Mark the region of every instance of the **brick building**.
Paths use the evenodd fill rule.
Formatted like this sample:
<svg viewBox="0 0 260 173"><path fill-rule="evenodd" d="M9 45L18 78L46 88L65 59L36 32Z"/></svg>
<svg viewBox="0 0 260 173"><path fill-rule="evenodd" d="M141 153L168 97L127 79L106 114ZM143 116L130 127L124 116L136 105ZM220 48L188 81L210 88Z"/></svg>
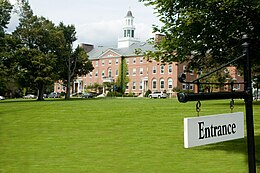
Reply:
<svg viewBox="0 0 260 173"><path fill-rule="evenodd" d="M128 11L124 19L123 37L118 39L118 43L117 47L95 47L89 44L82 44L81 46L85 49L88 54L89 58L92 62L94 69L92 72L84 76L80 76L74 80L72 88L72 93L83 93L87 87L96 84L101 84L109 82L114 83L119 73L120 65L123 56L125 58L128 68L127 75L129 78L129 82L127 85L125 93L127 94L132 93L137 96L142 95L148 90L155 91L166 91L169 95L174 95L173 90L177 88L183 90L197 91L196 86L192 85L181 84L178 80L178 76L185 71L186 66L183 64L179 64L175 62L164 64L154 61L147 61L142 54L137 54L135 50L140 50L145 51L150 50L154 50L153 46L146 42L139 41L135 36L134 18L131 11ZM66 89L56 82L54 90L57 92L62 92ZM192 73L186 73L188 82L197 78L197 75ZM163 35L158 34L154 39L159 42Z"/></svg>

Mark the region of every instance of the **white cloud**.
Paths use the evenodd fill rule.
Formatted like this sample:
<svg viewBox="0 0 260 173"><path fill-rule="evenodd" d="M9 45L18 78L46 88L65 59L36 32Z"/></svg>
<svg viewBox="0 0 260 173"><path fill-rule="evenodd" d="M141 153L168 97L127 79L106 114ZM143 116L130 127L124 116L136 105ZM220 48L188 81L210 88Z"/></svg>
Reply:
<svg viewBox="0 0 260 173"><path fill-rule="evenodd" d="M102 0L79 0L75 1L69 0L29 0L32 9L35 15L43 16L57 24L63 21L65 25L75 24L76 29L78 38L77 43L91 43L95 45L99 45L110 46L117 45L118 38L122 37L123 33L122 26L123 28L123 20L130 5L134 18L134 24L136 28L135 34L137 38L141 41L145 41L150 38L154 36L152 33L152 24L158 24L158 20L153 13L152 7L145 7L143 3L138 2L138 0L112 0L108 1ZM17 19L14 18L10 23L8 30L9 32L15 29L15 26L17 26ZM9 0L14 4L17 0Z"/></svg>
<svg viewBox="0 0 260 173"><path fill-rule="evenodd" d="M121 34L122 30L122 21L120 20L111 20L109 21L103 21L81 25L76 26L78 39L78 42L91 43L97 45L107 46L112 45L116 45L117 43L118 36Z"/></svg>
<svg viewBox="0 0 260 173"><path fill-rule="evenodd" d="M76 26L78 40L76 41L79 43L89 43L93 44L97 46L112 46L117 45L117 39L123 36L123 21L121 20L111 20L109 21L104 21L92 23L81 25ZM143 23L137 23L135 24L136 30L135 29L136 37L141 41L145 41L150 38L154 36L151 26L149 26Z"/></svg>

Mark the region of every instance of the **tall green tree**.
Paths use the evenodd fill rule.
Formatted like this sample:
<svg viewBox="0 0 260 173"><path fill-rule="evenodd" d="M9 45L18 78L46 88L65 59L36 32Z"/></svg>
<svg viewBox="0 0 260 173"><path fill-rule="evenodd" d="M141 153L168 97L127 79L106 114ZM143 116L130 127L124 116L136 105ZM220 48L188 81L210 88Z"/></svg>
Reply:
<svg viewBox="0 0 260 173"><path fill-rule="evenodd" d="M84 49L78 46L74 51L73 46L73 42L77 40L76 37L76 33L75 28L72 24L67 26L62 23L60 23L59 28L61 32L62 32L64 36L64 40L62 43L61 48L58 53L59 57L59 61L57 70L58 70L59 75L59 79L61 79L66 85L66 90L65 99L69 99L70 97L70 88L73 78L87 74L94 69L92 65L92 62L88 60L88 58L87 54Z"/></svg>
<svg viewBox="0 0 260 173"><path fill-rule="evenodd" d="M21 10L20 19L20 24L16 29L13 34L16 38L20 39L20 43L19 47L16 52L16 55L18 64L18 68L22 74L23 79L26 85L36 87L38 91L38 100L43 100L43 94L45 85L50 83L54 81L57 77L54 69L56 65L57 59L56 53L63 39L63 33L50 21L43 17L39 17L33 14L33 12L27 0L20 0L20 12Z"/></svg>
<svg viewBox="0 0 260 173"><path fill-rule="evenodd" d="M10 76L10 67L11 69L10 56L11 50L8 48L10 48L8 45L10 38L8 34L6 34L5 30L10 20L12 8L12 6L8 0L0 0L0 70L0 95L4 95L6 91L6 85Z"/></svg>
<svg viewBox="0 0 260 173"><path fill-rule="evenodd" d="M13 7L12 6L8 0L0 0L0 36L3 36L4 32L4 29L8 27L7 26L9 23L11 16L11 12Z"/></svg>
<svg viewBox="0 0 260 173"><path fill-rule="evenodd" d="M120 65L119 74L116 80L116 83L117 91L122 93L123 95L126 89L126 86L129 81L129 77L127 76L128 68L125 57L121 57L121 61Z"/></svg>
<svg viewBox="0 0 260 173"><path fill-rule="evenodd" d="M166 35L163 41L156 45L158 52L150 52L150 55L155 56L157 60L168 61L186 61L190 62L190 66L197 68L203 67L206 68L210 68L222 63L227 62L242 54L242 50L241 45L243 41L241 39L243 34L247 34L250 39L249 41L252 52L252 64L255 73L259 72L259 67L260 63L259 59L260 53L260 18L255 16L260 16L260 0L239 0L241 1L235 0L181 0L138 0L143 2L147 5L153 6L162 24L161 28L155 25L154 30ZM244 64L242 60L235 65L241 66ZM192 58L186 55L192 55ZM213 56L205 56L208 54Z"/></svg>

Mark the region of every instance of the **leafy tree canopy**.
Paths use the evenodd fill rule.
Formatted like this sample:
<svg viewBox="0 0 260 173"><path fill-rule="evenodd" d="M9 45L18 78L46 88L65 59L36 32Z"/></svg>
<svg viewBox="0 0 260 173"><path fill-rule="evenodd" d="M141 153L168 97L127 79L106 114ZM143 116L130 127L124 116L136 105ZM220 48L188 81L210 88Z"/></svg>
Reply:
<svg viewBox="0 0 260 173"><path fill-rule="evenodd" d="M58 27L61 33L62 31L64 40L63 41L58 52L58 57L57 70L59 75L59 79L63 81L62 82L66 84L66 93L65 98L68 99L70 98L70 88L71 82L75 77L79 75L80 76L88 74L88 73L94 69L92 65L92 62L88 60L88 56L84 49L78 46L74 51L73 48L73 42L77 40L76 38L76 34L75 27L72 25L65 26L62 22Z"/></svg>
<svg viewBox="0 0 260 173"><path fill-rule="evenodd" d="M7 26L7 25L9 22L11 16L10 15L12 10L12 6L8 0L0 0L0 34L3 35L4 31L4 30Z"/></svg>
<svg viewBox="0 0 260 173"><path fill-rule="evenodd" d="M163 25L161 27L155 26L153 31L159 32L165 35L165 39L155 46L160 50L157 52L148 52L148 55L156 57L159 60L167 62L173 61L177 61L181 62L188 61L191 67L196 68L206 67L209 68L229 61L242 54L242 35L247 34L250 39L249 41L252 52L252 63L254 73L259 73L259 67L260 63L259 59L260 53L260 18L256 16L260 16L260 0L228 0L160 0L138 0L143 2L147 5L153 6ZM235 65L242 65L244 61L240 61ZM193 55L191 60L189 55ZM212 56L205 56L209 54Z"/></svg>
<svg viewBox="0 0 260 173"><path fill-rule="evenodd" d="M19 25L12 35L21 41L17 46L16 51L17 67L21 73L21 77L27 86L35 86L38 90L38 100L43 100L43 93L45 85L50 83L54 81L57 76L54 69L57 61L57 56L56 54L63 39L63 34L52 22L48 20L43 17L34 16L28 2L22 0L20 6L21 13L20 17L20 21Z"/></svg>

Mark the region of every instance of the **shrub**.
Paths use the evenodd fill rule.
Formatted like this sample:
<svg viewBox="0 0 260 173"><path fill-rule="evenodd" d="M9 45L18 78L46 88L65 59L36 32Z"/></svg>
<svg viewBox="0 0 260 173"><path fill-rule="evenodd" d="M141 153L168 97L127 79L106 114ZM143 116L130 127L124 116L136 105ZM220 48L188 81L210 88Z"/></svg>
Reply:
<svg viewBox="0 0 260 173"><path fill-rule="evenodd" d="M147 90L144 96L147 97L148 97L148 95L152 93L151 90Z"/></svg>

